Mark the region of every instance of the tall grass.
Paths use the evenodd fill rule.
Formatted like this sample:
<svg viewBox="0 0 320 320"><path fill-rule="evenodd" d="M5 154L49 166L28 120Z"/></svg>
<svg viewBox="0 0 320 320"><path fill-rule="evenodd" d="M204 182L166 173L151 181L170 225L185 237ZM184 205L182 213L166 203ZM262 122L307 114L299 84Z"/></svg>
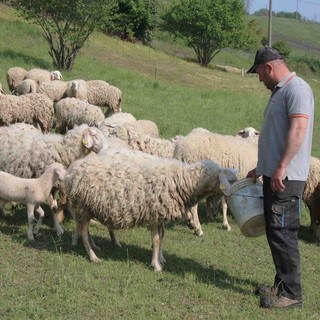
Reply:
<svg viewBox="0 0 320 320"><path fill-rule="evenodd" d="M150 268L151 250L150 234L144 227L117 232L123 248L114 250L105 229L102 225L92 225L90 229L95 241L102 249L97 254L103 261L97 265L90 263L81 241L76 247L71 247L70 240L74 225L73 221L64 221L65 234L60 240L52 230L52 219L49 214L45 220L39 237L31 244L26 238L27 222L25 210L8 211L0 218L0 319L228 319L318 319L320 315L319 304L319 251L309 230L310 219L307 211L303 209L299 239L302 263L302 277L304 293L304 309L285 312L259 309L259 299L252 293L259 284L271 284L274 276L273 266L265 237L247 238L242 235L234 220L230 216L231 232L222 229L221 216L214 222L206 221L204 203L200 203L200 217L205 235L201 238L194 236L183 223L168 224L164 241L164 252L167 262L163 273L157 274ZM185 134L195 127L204 127L216 132L231 134L246 126L260 127L264 107L270 95L257 78L224 72L213 68L205 69L192 62L164 53L160 47L154 49L127 43L96 33L89 45L82 50L72 71L63 73L65 79L103 79L121 88L124 96L123 111L130 112L138 118L150 119L158 123L162 137L171 137L177 134ZM5 71L11 66L52 68L46 47L37 28L15 18L10 10L0 4L0 81L6 89ZM316 112L313 154L320 156L319 135L319 116ZM318 109L319 83L308 79L314 90ZM249 67L251 63L249 59L237 66Z"/></svg>

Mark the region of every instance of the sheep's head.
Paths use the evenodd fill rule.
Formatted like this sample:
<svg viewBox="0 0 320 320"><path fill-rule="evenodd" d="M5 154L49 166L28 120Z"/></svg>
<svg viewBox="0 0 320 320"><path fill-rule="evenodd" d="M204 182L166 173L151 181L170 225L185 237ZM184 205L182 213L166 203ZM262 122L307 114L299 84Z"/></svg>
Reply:
<svg viewBox="0 0 320 320"><path fill-rule="evenodd" d="M61 72L57 70L53 71L52 71L50 75L51 80L62 80L63 78Z"/></svg>
<svg viewBox="0 0 320 320"><path fill-rule="evenodd" d="M260 134L261 133L254 128L252 127L247 127L243 129L239 131L238 131L236 135L243 137L241 138L246 138L256 136Z"/></svg>
<svg viewBox="0 0 320 320"><path fill-rule="evenodd" d="M236 172L237 174L238 170L233 168L221 168L220 171L219 175L220 189L224 195L229 196L231 195L231 184L237 181L238 180L237 177Z"/></svg>
<svg viewBox="0 0 320 320"><path fill-rule="evenodd" d="M97 128L93 127L88 127L84 132L82 141L84 146L90 151L97 153L106 149L107 149L107 141L102 132Z"/></svg>

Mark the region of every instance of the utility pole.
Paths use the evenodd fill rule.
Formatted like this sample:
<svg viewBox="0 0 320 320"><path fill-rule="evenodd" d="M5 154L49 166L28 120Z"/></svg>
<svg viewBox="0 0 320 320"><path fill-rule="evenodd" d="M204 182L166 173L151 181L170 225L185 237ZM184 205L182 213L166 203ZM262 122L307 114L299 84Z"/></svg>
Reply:
<svg viewBox="0 0 320 320"><path fill-rule="evenodd" d="M269 13L268 30L268 46L271 47L272 45L272 0L269 0Z"/></svg>

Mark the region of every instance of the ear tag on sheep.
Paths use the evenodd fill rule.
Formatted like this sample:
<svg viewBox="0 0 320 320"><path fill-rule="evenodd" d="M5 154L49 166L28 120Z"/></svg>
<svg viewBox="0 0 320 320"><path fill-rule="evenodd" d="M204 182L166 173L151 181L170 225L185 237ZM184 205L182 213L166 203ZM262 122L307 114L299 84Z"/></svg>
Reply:
<svg viewBox="0 0 320 320"><path fill-rule="evenodd" d="M220 189L223 190L227 189L226 188L226 185L221 183L220 185Z"/></svg>

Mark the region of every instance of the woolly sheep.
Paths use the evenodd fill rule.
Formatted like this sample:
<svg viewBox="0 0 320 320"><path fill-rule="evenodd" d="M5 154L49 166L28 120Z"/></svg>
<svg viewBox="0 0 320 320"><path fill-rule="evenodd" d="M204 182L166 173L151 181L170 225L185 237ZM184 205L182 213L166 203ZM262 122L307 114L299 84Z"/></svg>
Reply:
<svg viewBox="0 0 320 320"><path fill-rule="evenodd" d="M55 162L61 163L66 168L73 162L91 152L97 153L107 148L107 142L101 131L94 127L90 127L84 124L68 131L65 135L50 133L45 135L39 130L29 125L21 123L17 123L6 127L0 127L0 135L2 138L2 145L0 149L0 170L22 178L37 178L42 174L47 166ZM58 221L58 217L64 208L66 200L63 188L60 187L61 195L59 202L59 207L55 215L53 213L54 223L54 227L58 235L62 234L63 230ZM54 191L58 190L55 187Z"/></svg>
<svg viewBox="0 0 320 320"><path fill-rule="evenodd" d="M0 125L7 125L12 124L18 122L22 122L39 126L44 133L48 133L51 129L54 112L53 103L49 98L44 95L40 94L36 94L30 93L32 94L21 95L23 96L5 95L0 95Z"/></svg>
<svg viewBox="0 0 320 320"><path fill-rule="evenodd" d="M49 97L52 101L56 102L66 97L66 93L67 85L68 84L63 81L59 80L54 80L56 81L48 81L42 82L38 87L36 92L41 93Z"/></svg>
<svg viewBox="0 0 320 320"><path fill-rule="evenodd" d="M67 83L66 96L71 98L73 97L78 99L87 101L87 87L86 82L85 80L77 79L75 80L70 81Z"/></svg>
<svg viewBox="0 0 320 320"><path fill-rule="evenodd" d="M209 132L195 131L180 139L176 144L173 157L188 163L192 163L200 160L209 159L214 161L222 167L231 167L236 169L240 172L238 174L240 178L244 178L249 171L256 166L257 160L257 150L256 146L250 143L245 139L229 135L225 135ZM231 229L227 219L227 206L224 198L222 198L223 204L223 225L227 230ZM206 199L207 207L207 215L211 216L212 203L213 199L211 196Z"/></svg>
<svg viewBox="0 0 320 320"><path fill-rule="evenodd" d="M21 81L15 88L13 92L16 95L23 95L31 93L36 93L37 91L37 84L34 80L30 79L26 79L22 81Z"/></svg>
<svg viewBox="0 0 320 320"><path fill-rule="evenodd" d="M47 82L55 80L59 80L63 79L62 76L62 74L58 70L50 72L50 71L42 69L36 68L29 70L25 75L24 79L30 79L34 80L39 86L42 82Z"/></svg>
<svg viewBox="0 0 320 320"><path fill-rule="evenodd" d="M57 133L64 133L68 130L73 128L75 125L79 125L85 123L90 126L94 126L98 127L103 122L105 118L103 113L101 109L97 106L93 105L81 100L74 98L64 98L55 104L56 127Z"/></svg>
<svg viewBox="0 0 320 320"><path fill-rule="evenodd" d="M9 68L6 75L7 81L8 86L10 91L13 92L16 87L20 82L24 80L27 73L27 72L24 68L18 67L13 67Z"/></svg>
<svg viewBox="0 0 320 320"><path fill-rule="evenodd" d="M137 120L132 114L128 113L119 112L112 115L106 118L100 126L100 130L107 136L113 133L115 127L124 126L138 132L150 135L152 137L159 138L159 131L158 127L154 121L148 120L140 119L142 120Z"/></svg>
<svg viewBox="0 0 320 320"><path fill-rule="evenodd" d="M102 107L108 109L107 114L111 114L121 112L122 93L120 89L102 80L92 80L84 82L84 81L75 80L68 86L67 93L68 97L80 97L85 100L91 104Z"/></svg>
<svg viewBox="0 0 320 320"><path fill-rule="evenodd" d="M162 265L165 261L162 252L162 242L164 234L164 222L174 220L179 220L187 217L187 211L198 202L210 194L220 193L220 183L225 184L228 191L230 186L228 181L234 178L234 172L229 169L222 169L212 161L203 161L188 165L175 159L168 159L158 158L158 160L139 163L127 161L115 161L111 157L107 158L92 154L75 162L69 167L64 181L67 193L76 221L75 239L80 234L91 261L96 262L100 261L93 251L91 244L96 248L91 238L89 241L88 228L89 221L94 217L112 231L117 229L128 228L146 224L151 231L153 251L151 264L155 271L162 271Z"/></svg>
<svg viewBox="0 0 320 320"><path fill-rule="evenodd" d="M45 202L53 204L56 206L56 200L54 203L51 193L52 188L58 180L63 181L66 171L61 163L53 163L45 169L44 173L39 178L31 179L21 178L2 171L0 171L0 207L1 209L6 201L12 201L21 203L26 205L28 218L28 230L27 234L30 241L34 240L33 234L37 234L40 228L44 216L44 212L40 205ZM34 211L38 213L39 217L38 221L34 230L33 231Z"/></svg>
<svg viewBox="0 0 320 320"><path fill-rule="evenodd" d="M168 158L172 158L176 143L179 139L168 140L160 138L155 138L147 134L141 133L129 127L123 126L121 127L117 127L113 128L113 132L111 134L121 139L127 143L131 149L135 150L139 150L147 153L161 157Z"/></svg>

